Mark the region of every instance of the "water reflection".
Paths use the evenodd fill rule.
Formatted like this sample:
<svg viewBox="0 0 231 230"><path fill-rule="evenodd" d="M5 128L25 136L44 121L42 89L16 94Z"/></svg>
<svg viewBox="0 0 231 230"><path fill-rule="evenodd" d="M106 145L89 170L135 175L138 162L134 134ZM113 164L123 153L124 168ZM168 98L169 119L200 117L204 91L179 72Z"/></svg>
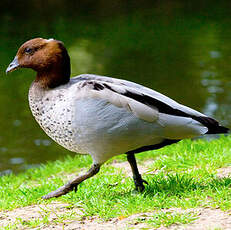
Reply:
<svg viewBox="0 0 231 230"><path fill-rule="evenodd" d="M35 141L34 139L34 144L37 146L41 146L42 145L47 146L51 145L51 141L46 139L45 140L37 139Z"/></svg>
<svg viewBox="0 0 231 230"><path fill-rule="evenodd" d="M10 160L10 164L20 164L24 163L24 159L19 157L14 157L16 158L11 158Z"/></svg>
<svg viewBox="0 0 231 230"><path fill-rule="evenodd" d="M4 19L6 23L2 23L1 27L0 48L0 60L2 64L0 71L0 101L1 105L0 114L0 175L12 172L18 172L31 167L37 167L39 163L63 157L68 154L74 154L57 145L47 137L32 118L27 101L27 95L29 86L35 74L32 70L20 70L5 77L5 69L14 56L19 45L30 38L39 36L48 38L53 37L64 41L70 53L72 66L72 75L91 73L122 78L134 81L152 88L167 95L180 102L216 118L224 125L231 127L231 117L230 106L231 102L230 65L230 53L231 47L230 38L231 34L230 27L231 21L228 14L215 20L201 15L190 16L178 11L175 15L171 11L171 19L166 15L161 15L156 8L146 10L139 10L130 14L116 16L107 20L97 20L93 17L85 21L80 18L70 18L66 16L54 21L50 21L49 25L43 21L32 21L26 24L22 31L21 23L8 18ZM10 19L13 26L6 26Z"/></svg>

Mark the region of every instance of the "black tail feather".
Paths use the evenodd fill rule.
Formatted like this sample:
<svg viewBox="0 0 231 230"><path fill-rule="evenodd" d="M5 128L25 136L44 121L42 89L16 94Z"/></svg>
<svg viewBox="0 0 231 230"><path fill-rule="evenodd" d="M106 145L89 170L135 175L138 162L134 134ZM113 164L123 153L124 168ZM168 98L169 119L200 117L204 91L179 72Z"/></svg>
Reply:
<svg viewBox="0 0 231 230"><path fill-rule="evenodd" d="M195 116L192 118L198 121L208 128L208 130L206 134L219 134L224 133L224 134L229 132L229 128L227 128L223 126L219 125L219 124L215 119L208 117L202 117L204 116L197 117Z"/></svg>
<svg viewBox="0 0 231 230"><path fill-rule="evenodd" d="M208 126L209 129L206 134L220 134L224 133L224 134L229 132L229 128L227 128L223 126L217 125L219 126L211 127L209 128Z"/></svg>

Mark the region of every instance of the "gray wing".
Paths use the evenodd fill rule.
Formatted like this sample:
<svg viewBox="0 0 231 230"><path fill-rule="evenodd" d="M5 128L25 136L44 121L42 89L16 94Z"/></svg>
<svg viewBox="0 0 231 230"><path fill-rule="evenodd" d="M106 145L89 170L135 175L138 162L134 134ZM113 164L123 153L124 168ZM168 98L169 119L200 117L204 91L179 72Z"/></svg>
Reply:
<svg viewBox="0 0 231 230"><path fill-rule="evenodd" d="M129 81L107 77L88 74L85 74L71 79L72 83L77 83L78 89L77 98L97 98L105 100L114 105L120 107L122 107L128 110L139 118L148 122L157 122L165 131L167 138L182 138L191 137L207 133L219 133L227 131L221 126L219 126L218 122L211 118L206 116L205 115L190 108L180 104L162 94L143 86Z"/></svg>
<svg viewBox="0 0 231 230"><path fill-rule="evenodd" d="M121 79L119 79L103 76L96 75L90 74L83 74L71 79L75 81L86 80L94 80L100 82L110 83L114 85L123 86L130 87L128 88L134 89L142 93L158 100L170 106L175 109L178 109L187 113L197 116L205 116L205 115L199 112L188 107L178 103L170 98L156 91L136 83L129 81Z"/></svg>

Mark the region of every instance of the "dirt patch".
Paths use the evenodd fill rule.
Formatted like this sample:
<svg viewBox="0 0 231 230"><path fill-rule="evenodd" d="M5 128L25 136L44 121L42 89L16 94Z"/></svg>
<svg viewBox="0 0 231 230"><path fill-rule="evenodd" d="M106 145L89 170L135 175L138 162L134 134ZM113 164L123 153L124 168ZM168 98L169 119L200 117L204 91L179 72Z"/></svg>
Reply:
<svg viewBox="0 0 231 230"><path fill-rule="evenodd" d="M20 208L10 211L4 211L0 212L0 230L4 227L8 227L8 229L13 229L14 225L16 225L18 229L30 229L33 227L32 222L38 222L34 227L38 227L44 230L53 229L62 230L60 229L70 230L79 229L83 230L85 229L89 230L102 229L123 229L127 226L135 226L138 224L137 222L129 224L140 216L140 214L134 215L128 218L121 217L119 218L114 218L106 222L96 217L83 217L83 210L76 208L70 207L70 205L56 202L45 205L34 205L26 207ZM139 223L139 228L147 227L147 224L143 223Z"/></svg>
<svg viewBox="0 0 231 230"><path fill-rule="evenodd" d="M20 229L31 229L32 225L28 222L40 221L37 227L44 230L54 229L77 230L99 230L104 229L104 230L135 229L150 229L152 228L146 221L159 211L155 211L147 213L142 213L133 215L127 218L122 217L114 218L108 221L104 221L96 217L83 217L83 211L79 208L74 208L67 204L55 202L46 205L36 205L20 208L10 211L0 212L0 228L3 227L15 225ZM173 225L169 227L161 227L157 230L205 230L218 228L225 230L231 229L231 215L218 209L200 208L202 209L190 209L186 210L178 209L173 209L161 210L161 212L182 213L194 213L199 217L192 224L186 225Z"/></svg>
<svg viewBox="0 0 231 230"><path fill-rule="evenodd" d="M196 209L193 211L197 211L199 215L198 216L199 218L192 224L191 224L184 226L182 225L181 227L180 225L176 226L172 226L169 228L159 228L162 230L208 230L215 229L230 230L231 228L231 218L230 213L224 212L218 209L211 209L207 208L205 209Z"/></svg>
<svg viewBox="0 0 231 230"><path fill-rule="evenodd" d="M217 172L217 176L220 177L229 177L231 174L231 165L230 167L226 167L218 169Z"/></svg>
<svg viewBox="0 0 231 230"><path fill-rule="evenodd" d="M35 205L14 209L16 210L8 211L1 211L0 214L0 227L10 226L14 224L15 224L21 229L26 229L27 225L29 225L29 222L33 222L40 221L42 225L46 223L47 222L57 222L63 221L62 218L64 213L68 216L73 216L77 217L82 215L82 213L81 209L74 208L74 209L69 205L71 204L65 204L57 202L55 202L48 204Z"/></svg>

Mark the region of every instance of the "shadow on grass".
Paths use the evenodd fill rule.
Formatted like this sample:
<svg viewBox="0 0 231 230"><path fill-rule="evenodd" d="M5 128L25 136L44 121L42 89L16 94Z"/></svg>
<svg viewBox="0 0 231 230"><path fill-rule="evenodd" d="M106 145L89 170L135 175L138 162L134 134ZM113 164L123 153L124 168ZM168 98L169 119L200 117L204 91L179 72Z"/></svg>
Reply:
<svg viewBox="0 0 231 230"><path fill-rule="evenodd" d="M210 175L206 178L201 177L203 178L198 179L191 175L185 174L183 175L175 173L177 174L167 174L165 175L163 174L152 176L145 177L148 181L149 185L145 187L145 195L151 195L161 193L166 193L170 196L181 196L185 194L186 193L197 190L198 191L205 192L203 191L211 190L215 192L223 189L228 188L227 189L231 187L231 179L230 177L218 178L213 176L215 175Z"/></svg>

